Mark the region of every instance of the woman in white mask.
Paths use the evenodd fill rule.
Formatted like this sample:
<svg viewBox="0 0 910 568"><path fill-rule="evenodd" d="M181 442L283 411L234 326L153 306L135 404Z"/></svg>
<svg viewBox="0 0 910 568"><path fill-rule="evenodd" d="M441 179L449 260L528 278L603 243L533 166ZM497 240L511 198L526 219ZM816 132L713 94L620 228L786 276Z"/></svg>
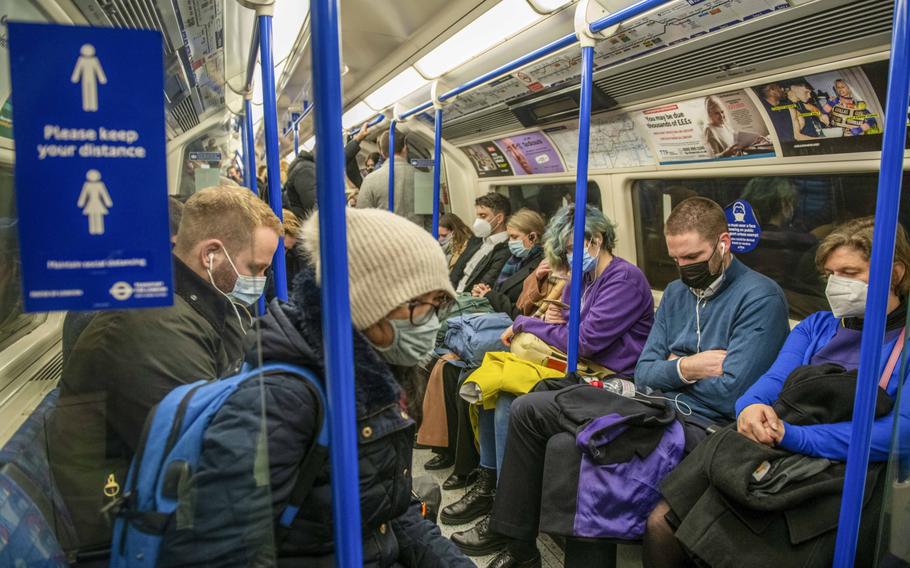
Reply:
<svg viewBox="0 0 910 568"><path fill-rule="evenodd" d="M773 407L792 372L806 365L836 364L848 372L858 368L869 277L874 218L868 217L849 222L837 228L823 240L816 253L817 268L827 280L826 296L832 311L816 312L800 322L789 335L774 364L736 402L737 432L757 443L810 457L842 462L846 460L852 429L852 422L823 423L808 425L792 425L781 419ZM886 332L879 368L874 371L881 392L894 400L900 383L907 383L907 377L900 377L900 361L907 311L907 296L910 289L910 243L903 227L898 225L887 312ZM663 501L651 514L644 542L644 566L687 566L685 555L665 518L669 510L683 521L678 530L692 530L685 526L684 512L673 509L674 495L664 493L671 506ZM898 438L910 440L910 398L904 396L902 404L876 419L873 425L870 462L883 462L889 460L895 415L900 414ZM865 524L867 515L877 520L880 501L863 513ZM824 564L823 559L832 550L820 552L819 565ZM866 554L861 543L858 561Z"/></svg>

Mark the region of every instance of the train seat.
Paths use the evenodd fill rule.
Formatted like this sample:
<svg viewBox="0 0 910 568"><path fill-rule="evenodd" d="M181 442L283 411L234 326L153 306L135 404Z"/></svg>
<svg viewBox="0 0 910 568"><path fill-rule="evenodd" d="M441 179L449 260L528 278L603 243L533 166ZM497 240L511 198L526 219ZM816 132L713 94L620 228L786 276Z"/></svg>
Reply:
<svg viewBox="0 0 910 568"><path fill-rule="evenodd" d="M54 485L48 460L46 422L60 392L54 389L41 403L4 446L0 450L0 566L18 566L23 565L41 567L68 566L61 542L73 542L75 530L63 504L62 498Z"/></svg>

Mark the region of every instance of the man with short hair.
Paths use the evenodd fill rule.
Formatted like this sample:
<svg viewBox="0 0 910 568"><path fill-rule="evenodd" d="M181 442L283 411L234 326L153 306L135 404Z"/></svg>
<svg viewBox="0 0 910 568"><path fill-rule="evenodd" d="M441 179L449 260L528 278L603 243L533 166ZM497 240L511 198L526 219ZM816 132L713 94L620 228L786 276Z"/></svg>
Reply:
<svg viewBox="0 0 910 568"><path fill-rule="evenodd" d="M636 390L655 389L684 409L687 404L694 414L683 417L687 451L704 438L715 423L728 423L735 418L734 404L738 397L771 366L789 332L786 300L778 284L745 266L730 253L731 240L724 211L710 199L692 197L675 207L664 225L667 247L678 268L681 279L671 282L664 291L654 323L634 372ZM511 482L498 487L492 514L469 530L453 534L451 539L467 554L486 554L505 548L488 566L498 568L539 567L541 559L535 542L540 522L544 475L544 463L549 439L565 430L564 415L555 392L531 393L517 399L512 407L501 477Z"/></svg>
<svg viewBox="0 0 910 568"><path fill-rule="evenodd" d="M408 161L407 133L398 131L395 136L394 159L394 213L404 217L419 225L424 227L424 216L415 214L415 196L414 179L416 170ZM386 130L379 138L379 148L384 161L383 165L369 174L364 178L357 197L356 207L360 209L367 208L376 208L388 210L389 176L389 164L393 161L388 157L390 132Z"/></svg>
<svg viewBox="0 0 910 568"><path fill-rule="evenodd" d="M731 254L731 240L724 211L712 200L693 196L675 207L666 221L664 229L668 252L677 265L680 277L666 287L655 317L655 323L635 370L635 386L658 390L689 405L695 415L711 422L727 423L735 419L734 403L774 361L789 331L787 302L781 289L774 281L750 269Z"/></svg>
<svg viewBox="0 0 910 568"><path fill-rule="evenodd" d="M472 227L475 236L469 240L464 251L450 272L450 280L458 293L470 293L474 285L482 283L491 286L495 283L505 263L511 255L508 246L507 222L511 214L511 205L507 197L495 192L491 192L476 199L475 204L476 219Z"/></svg>
<svg viewBox="0 0 910 568"><path fill-rule="evenodd" d="M265 285L265 271L270 265L283 229L276 215L248 189L224 186L205 189L192 196L185 204L173 252L175 301L173 307L99 312L80 335L69 355L60 384L60 396L53 420L50 455L56 481L75 521L82 548L110 540L110 528L99 512L108 498L115 496L125 482L126 465L140 444L142 429L149 411L174 388L201 379L215 379L237 373L243 361L243 338L253 320L247 308L259 298Z"/></svg>

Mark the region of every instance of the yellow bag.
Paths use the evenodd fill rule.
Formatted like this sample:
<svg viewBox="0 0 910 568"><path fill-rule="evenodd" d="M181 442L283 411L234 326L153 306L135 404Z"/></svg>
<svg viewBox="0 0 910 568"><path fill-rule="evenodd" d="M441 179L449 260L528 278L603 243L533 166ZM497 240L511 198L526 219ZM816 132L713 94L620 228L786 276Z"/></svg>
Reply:
<svg viewBox="0 0 910 568"><path fill-rule="evenodd" d="M515 335L512 339L510 350L512 354L517 357L536 364L565 373L567 369L567 355L561 351L551 346L531 333L524 332ZM616 373L598 364L579 358L578 365L578 372L585 376L602 378Z"/></svg>

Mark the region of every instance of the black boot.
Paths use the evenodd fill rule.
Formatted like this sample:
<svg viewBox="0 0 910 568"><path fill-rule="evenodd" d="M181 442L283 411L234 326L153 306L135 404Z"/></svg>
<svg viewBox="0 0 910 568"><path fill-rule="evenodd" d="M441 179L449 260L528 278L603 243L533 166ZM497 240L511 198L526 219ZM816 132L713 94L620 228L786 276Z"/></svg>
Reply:
<svg viewBox="0 0 910 568"><path fill-rule="evenodd" d="M462 499L444 508L441 513L440 519L443 524L452 525L466 524L491 511L494 502L496 483L496 470L481 468L478 480Z"/></svg>
<svg viewBox="0 0 910 568"><path fill-rule="evenodd" d="M437 454L424 464L424 469L429 471L446 469L454 465L454 457L449 452Z"/></svg>
<svg viewBox="0 0 910 568"><path fill-rule="evenodd" d="M540 554L535 543L526 543L518 541L512 541L505 550L493 558L486 568L541 568L542 563Z"/></svg>
<svg viewBox="0 0 910 568"><path fill-rule="evenodd" d="M475 482L478 479L480 468L478 468L466 474L453 473L446 479L442 486L443 490L450 490L464 488L469 486Z"/></svg>
<svg viewBox="0 0 910 568"><path fill-rule="evenodd" d="M450 538L464 553L470 556L483 556L495 553L504 549L511 539L494 532L490 528L490 515L486 515L472 528L468 530L454 533Z"/></svg>

